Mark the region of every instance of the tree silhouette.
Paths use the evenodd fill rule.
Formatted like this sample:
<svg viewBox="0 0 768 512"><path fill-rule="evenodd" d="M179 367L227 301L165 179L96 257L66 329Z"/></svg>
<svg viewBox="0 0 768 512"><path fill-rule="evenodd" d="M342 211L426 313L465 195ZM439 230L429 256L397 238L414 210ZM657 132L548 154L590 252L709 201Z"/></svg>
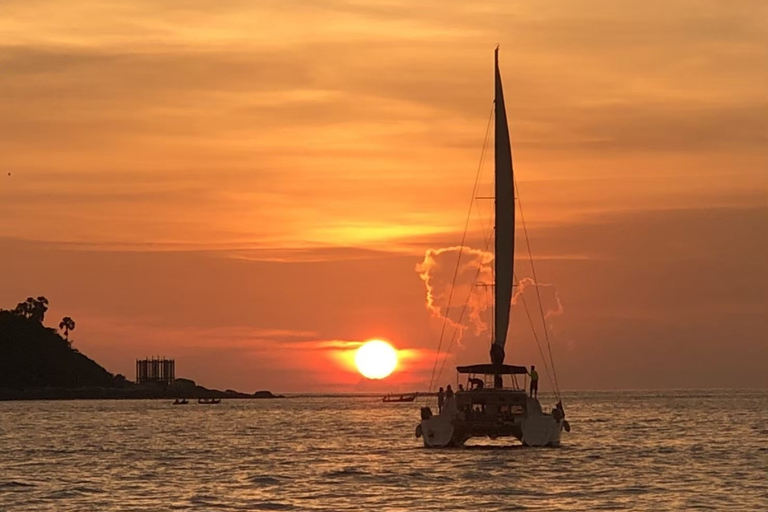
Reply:
<svg viewBox="0 0 768 512"><path fill-rule="evenodd" d="M45 296L40 296L36 298L28 297L25 302L19 303L17 305L13 312L15 315L36 321L42 324L44 319L45 314L48 309L49 302Z"/></svg>
<svg viewBox="0 0 768 512"><path fill-rule="evenodd" d="M33 300L34 305L33 309L32 318L36 320L40 323L43 324L45 314L48 308L49 301L44 296L40 296ZM29 302L30 298L27 299Z"/></svg>
<svg viewBox="0 0 768 512"><path fill-rule="evenodd" d="M19 302L13 311L14 314L28 319L31 315L31 308L29 302Z"/></svg>
<svg viewBox="0 0 768 512"><path fill-rule="evenodd" d="M68 333L75 329L75 323L72 318L67 316L63 318L59 325L59 329L64 330L65 338L69 344Z"/></svg>
<svg viewBox="0 0 768 512"><path fill-rule="evenodd" d="M85 387L116 388L119 382L115 382L113 375L95 362L71 347L70 340L65 338L75 327L75 321L70 317L64 317L59 325L63 329L60 333L55 329L47 328L40 322L40 318L45 311L46 301L39 297L28 302L26 300L11 312L0 308L0 397L47 397L72 396L57 392L55 388L81 388ZM27 390L37 390L30 395L25 394ZM92 396L86 391L85 396Z"/></svg>

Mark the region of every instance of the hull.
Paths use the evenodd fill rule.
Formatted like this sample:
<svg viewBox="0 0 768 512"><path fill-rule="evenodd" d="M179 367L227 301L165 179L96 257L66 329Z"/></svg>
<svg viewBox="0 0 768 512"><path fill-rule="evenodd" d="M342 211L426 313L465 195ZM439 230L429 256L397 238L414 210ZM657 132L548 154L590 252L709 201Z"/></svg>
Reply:
<svg viewBox="0 0 768 512"><path fill-rule="evenodd" d="M462 447L470 438L483 437L494 439L507 437L516 439L525 446L536 447L560 447L561 432L564 427L564 419L556 419L552 414L542 413L538 400L528 397L526 410L521 414L508 417L502 420L483 418L469 418L449 402L439 415L422 419L416 431L417 437L423 437L424 447L433 448Z"/></svg>
<svg viewBox="0 0 768 512"><path fill-rule="evenodd" d="M561 434L563 427L563 420L555 420L551 414L543 414L542 415L523 418L522 425L522 433L521 442L526 446L536 446L559 447Z"/></svg>
<svg viewBox="0 0 768 512"><path fill-rule="evenodd" d="M461 447L472 437L486 437L492 439L507 437L515 438L525 446L534 447L559 447L561 442L562 420L558 421L548 415L545 417L526 420L519 426L476 425L461 421L456 421L444 416L436 416L427 420L422 420L418 430L421 434L425 448L435 448Z"/></svg>
<svg viewBox="0 0 768 512"><path fill-rule="evenodd" d="M383 397L382 402L387 403L413 402L416 398L416 394L412 395L402 395L392 396L390 395Z"/></svg>

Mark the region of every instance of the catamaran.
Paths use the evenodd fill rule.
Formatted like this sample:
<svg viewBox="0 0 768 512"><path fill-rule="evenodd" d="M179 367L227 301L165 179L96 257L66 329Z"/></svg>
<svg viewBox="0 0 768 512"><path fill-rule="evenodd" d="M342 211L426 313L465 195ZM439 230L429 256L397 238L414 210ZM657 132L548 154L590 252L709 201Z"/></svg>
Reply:
<svg viewBox="0 0 768 512"><path fill-rule="evenodd" d="M432 448L462 446L469 439L475 437L513 437L528 446L560 446L561 430L570 430L561 401L549 412L543 411L537 396L527 396L525 385L529 373L527 367L505 364L505 346L509 325L514 283L515 217L515 189L510 141L498 57L498 47L495 51L494 145L495 158L494 261L494 314L489 363L457 367L457 373L467 377L466 388L462 386L453 396L448 396L437 415L428 407L421 407L421 421L416 430L416 436L423 438L424 446Z"/></svg>

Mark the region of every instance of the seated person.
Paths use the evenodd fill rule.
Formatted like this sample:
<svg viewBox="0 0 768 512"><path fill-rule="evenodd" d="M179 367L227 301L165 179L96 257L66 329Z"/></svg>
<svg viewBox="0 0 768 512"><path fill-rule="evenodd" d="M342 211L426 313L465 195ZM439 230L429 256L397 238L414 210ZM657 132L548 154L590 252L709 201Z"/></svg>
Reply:
<svg viewBox="0 0 768 512"><path fill-rule="evenodd" d="M484 383L481 379L477 378L472 378L468 381L470 386L474 386L475 387L470 389L480 390L484 388Z"/></svg>

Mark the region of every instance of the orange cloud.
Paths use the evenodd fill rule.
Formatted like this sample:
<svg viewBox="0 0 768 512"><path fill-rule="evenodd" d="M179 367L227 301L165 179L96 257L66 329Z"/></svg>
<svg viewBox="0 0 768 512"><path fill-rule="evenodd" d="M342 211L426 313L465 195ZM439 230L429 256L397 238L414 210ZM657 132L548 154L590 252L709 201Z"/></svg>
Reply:
<svg viewBox="0 0 768 512"><path fill-rule="evenodd" d="M467 247L454 246L444 248L427 250L422 261L415 267L426 288L426 307L436 317L447 321L450 326L462 332L467 326L461 321L465 317L467 322L473 324L477 333L487 330L488 322L483 316L492 303L488 290L477 285L493 284L492 253ZM467 312L462 318L465 303Z"/></svg>
<svg viewBox="0 0 768 512"><path fill-rule="evenodd" d="M487 340L468 339L487 325L488 295L475 281L490 282L488 255L470 250L462 258L457 289L449 302L458 238L492 100L492 45L500 43L516 172L542 280L558 287L521 285L526 295L539 289L548 311L558 311L556 293L568 298L568 315L558 316L558 328L583 351L571 353L570 383L644 385L644 376L631 377L642 348L666 338L680 319L679 345L708 355L701 376L721 361L737 385L759 373L752 362L764 360L765 308L764 227L768 132L765 88L768 78L765 14L762 3L701 0L695 6L652 3L553 1L544 10L538 2L388 2L162 2L139 0L110 3L13 0L2 5L11 15L0 17L0 152L0 306L43 293L77 321L76 344L114 371L130 372L133 357L160 352L179 357L181 369L200 381L245 388L267 383L276 390L353 389L366 383L316 343L387 335L408 351L436 345L443 318L450 318L446 340L465 337L457 359L486 360ZM420 380L434 358L425 352L421 359L405 357L396 378ZM508 353L533 358L517 330ZM739 326L743 357L729 353L733 325ZM604 372L582 371L597 363L617 373L601 381ZM470 304L463 322L457 321L467 296ZM668 352L669 362L695 363ZM729 275L728 279L710 281L701 275ZM483 240L463 244L483 248Z"/></svg>

